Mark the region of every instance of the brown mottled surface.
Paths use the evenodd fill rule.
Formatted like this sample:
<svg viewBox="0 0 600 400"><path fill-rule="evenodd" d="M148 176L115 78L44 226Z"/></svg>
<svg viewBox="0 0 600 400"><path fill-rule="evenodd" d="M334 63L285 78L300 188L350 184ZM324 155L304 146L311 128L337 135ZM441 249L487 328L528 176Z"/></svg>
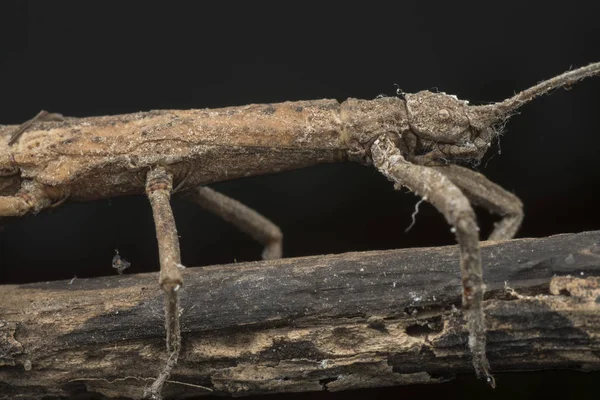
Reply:
<svg viewBox="0 0 600 400"><path fill-rule="evenodd" d="M10 136L18 126L0 126L0 195L10 195L18 189L14 176L33 180L59 193L52 193L51 197L61 198L68 194L72 200L87 200L129 194L143 194L145 174L150 167L165 166L174 174L174 185L188 187L242 177L282 171L323 163L347 160L347 148L362 148L369 139L387 132L399 132L398 126L407 124L403 100L395 98L382 98L371 101L350 99L342 103L335 100L320 100L251 105L218 109L164 110L121 115L83 118L68 118L60 122L35 122L13 145L9 145Z"/></svg>
<svg viewBox="0 0 600 400"><path fill-rule="evenodd" d="M166 397L182 398L194 394L246 394L333 390L417 383L432 383L449 379L457 372L471 371L462 314L454 305L460 303L460 277L455 246L445 247L342 254L188 269L184 271L185 284L181 290L183 345L181 359L166 387ZM161 291L156 285L156 273L5 286L0 290L0 393L2 398L36 398L46 394L64 395L96 390L108 396L141 397L145 386L149 386L164 362L164 326ZM485 306L489 333L488 353L494 372L545 368L600 370L600 231L481 244L488 292Z"/></svg>

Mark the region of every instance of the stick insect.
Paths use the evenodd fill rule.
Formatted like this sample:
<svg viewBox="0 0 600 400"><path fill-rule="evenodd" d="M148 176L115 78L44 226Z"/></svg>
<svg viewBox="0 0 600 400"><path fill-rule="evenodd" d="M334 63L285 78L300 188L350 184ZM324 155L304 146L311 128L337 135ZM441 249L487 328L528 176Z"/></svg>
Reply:
<svg viewBox="0 0 600 400"><path fill-rule="evenodd" d="M450 95L428 91L370 100L349 99L341 103L335 100L302 101L212 109L151 111L125 115L84 118L70 118L44 112L19 127L0 126L0 216L22 216L60 205L65 200L82 201L145 193L152 207L160 258L159 284L164 290L168 360L147 394L160 399L162 388L179 358L181 346L179 318L179 289L183 283L179 243L169 197L175 193L223 217L264 245L263 259L281 258L283 235L277 226L248 207L205 186L219 181L292 169L323 163L353 161L374 166L398 188L406 187L437 208L449 223L459 245L463 309L466 316L472 362L477 376L495 386L486 354L486 333L483 300L484 291L477 222L471 204L479 205L502 217L490 235L489 240L507 240L515 236L523 218L522 204L519 199L478 173L456 164L479 162L499 133L499 129L518 108L535 98L557 88L571 85L587 77L600 74L600 63L594 63L542 82L499 103L475 106Z"/></svg>

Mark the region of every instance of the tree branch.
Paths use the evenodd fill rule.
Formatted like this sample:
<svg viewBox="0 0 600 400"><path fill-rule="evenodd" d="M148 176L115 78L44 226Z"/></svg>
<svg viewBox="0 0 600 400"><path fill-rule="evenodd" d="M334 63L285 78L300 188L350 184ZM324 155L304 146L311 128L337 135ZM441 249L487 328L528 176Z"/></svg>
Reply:
<svg viewBox="0 0 600 400"><path fill-rule="evenodd" d="M213 393L243 395L264 393L346 389L445 381L459 372L471 373L465 323L459 308L461 293L457 246L341 254L185 269L181 295L183 344L180 361L164 389L167 397ZM0 290L0 398L20 398L75 394L86 390L100 392L108 396L139 398L164 364L164 321L161 291L155 274L141 274L4 286ZM487 294L488 355L494 372L543 368L600 369L600 231L543 238L481 243Z"/></svg>

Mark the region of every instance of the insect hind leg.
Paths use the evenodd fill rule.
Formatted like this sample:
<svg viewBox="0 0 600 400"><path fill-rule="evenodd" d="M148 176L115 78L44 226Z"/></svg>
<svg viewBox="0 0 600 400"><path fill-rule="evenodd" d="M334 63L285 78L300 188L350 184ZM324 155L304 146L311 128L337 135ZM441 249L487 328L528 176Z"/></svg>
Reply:
<svg viewBox="0 0 600 400"><path fill-rule="evenodd" d="M23 182L20 190L13 196L0 196L0 216L5 217L19 217L31 213L36 213L52 205L52 200L41 185L33 181L28 180Z"/></svg>
<svg viewBox="0 0 600 400"><path fill-rule="evenodd" d="M282 247L283 235L279 227L271 221L254 210L238 201L222 194L206 186L199 186L182 193L183 198L196 203L207 210L221 217L252 237L254 239L265 246L261 257L266 260L282 258Z"/></svg>

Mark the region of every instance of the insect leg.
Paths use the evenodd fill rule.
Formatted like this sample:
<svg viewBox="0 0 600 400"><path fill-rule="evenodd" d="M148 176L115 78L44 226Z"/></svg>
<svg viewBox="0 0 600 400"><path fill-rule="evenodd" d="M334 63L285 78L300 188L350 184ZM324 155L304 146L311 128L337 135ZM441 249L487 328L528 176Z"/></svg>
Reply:
<svg viewBox="0 0 600 400"><path fill-rule="evenodd" d="M50 113L42 109L38 114L31 119L27 121L22 124L12 133L8 142L9 146L11 146L18 141L19 137L33 125L37 121L60 121L64 120L63 114L54 113Z"/></svg>
<svg viewBox="0 0 600 400"><path fill-rule="evenodd" d="M36 182L27 180L23 182L21 188L15 196L0 196L0 216L23 216L29 213L37 213L43 209L49 207L53 204L51 199L40 185Z"/></svg>
<svg viewBox="0 0 600 400"><path fill-rule="evenodd" d="M464 194L470 199L473 204L481 206L493 213L499 215L503 218L496 223L493 231L488 238L490 240L505 240L512 239L518 230L523 219L523 205L519 198L496 184L488 180L484 175L466 168L454 165L435 167L433 168L442 173L452 182L459 187Z"/></svg>
<svg viewBox="0 0 600 400"><path fill-rule="evenodd" d="M221 217L252 237L254 239L265 246L262 255L262 259L276 259L281 257L282 253L282 243L283 235L278 226L254 210L236 200L217 192L210 188L205 186L199 186L185 192L182 197L198 204L209 211Z"/></svg>
<svg viewBox="0 0 600 400"><path fill-rule="evenodd" d="M478 230L475 214L467 198L456 185L440 172L430 167L412 164L408 162L403 158L399 149L386 137L382 137L374 143L371 149L373 162L376 168L399 187L404 186L435 206L444 216L454 232L461 251L460 263L461 267L463 292L462 296L463 308L467 318L469 337L469 345L473 358L472 362L478 377L484 377L491 386L495 385L494 380L489 371L489 365L485 351L486 340L485 319L483 308L483 298L485 287L483 283Z"/></svg>
<svg viewBox="0 0 600 400"><path fill-rule="evenodd" d="M33 207L26 200L21 197L17 196L0 196L0 216L22 216L26 214L31 211Z"/></svg>
<svg viewBox="0 0 600 400"><path fill-rule="evenodd" d="M146 182L146 193L152 207L158 245L160 261L160 273L159 282L165 292L165 311L167 338L167 350L170 354L165 367L150 388L150 396L159 400L162 388L178 361L181 345L181 337L179 315L179 296L178 292L183 282L180 270L180 253L179 242L174 218L170 204L170 194L172 190L172 177L162 166L148 172Z"/></svg>

